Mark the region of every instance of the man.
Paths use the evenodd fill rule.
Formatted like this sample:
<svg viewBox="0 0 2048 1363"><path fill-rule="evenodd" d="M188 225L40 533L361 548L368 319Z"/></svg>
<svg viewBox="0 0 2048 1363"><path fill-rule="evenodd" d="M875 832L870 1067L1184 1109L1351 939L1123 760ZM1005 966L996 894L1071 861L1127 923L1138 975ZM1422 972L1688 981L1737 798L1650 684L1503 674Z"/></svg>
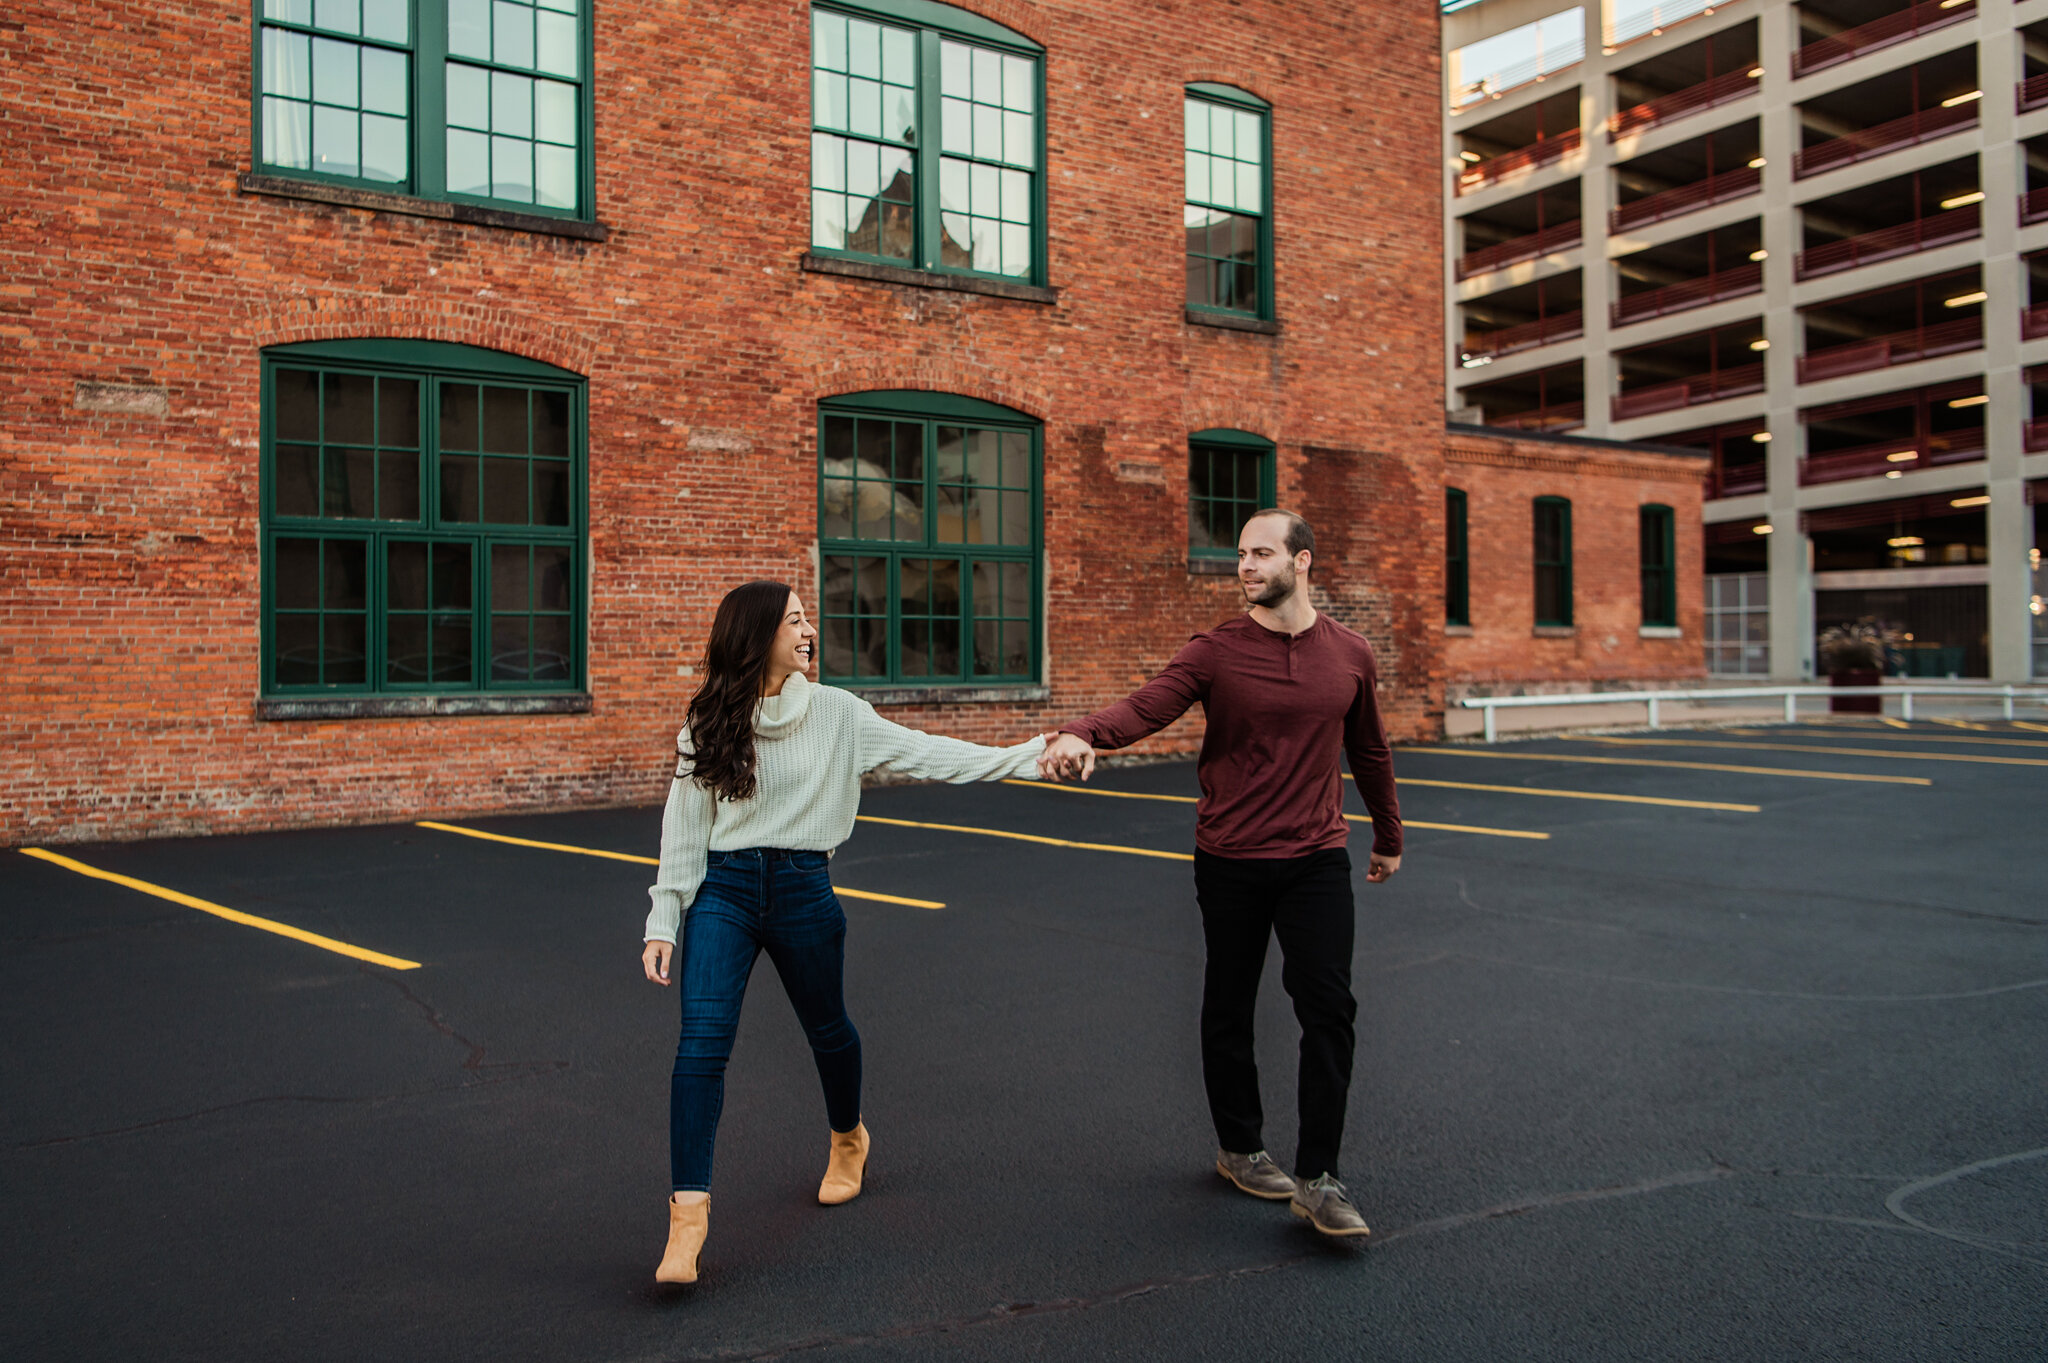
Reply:
<svg viewBox="0 0 2048 1363"><path fill-rule="evenodd" d="M1391 757L1376 704L1374 659L1366 639L1318 613L1308 600L1314 541L1309 523L1292 512L1267 508L1245 523L1238 548L1238 574L1250 611L1190 640L1160 674L1126 699L1063 728L1040 761L1045 775L1088 779L1097 749L1119 749L1165 727L1200 701L1209 725L1199 754L1195 879L1207 950L1201 1024L1204 1079L1219 1141L1216 1170L1245 1192L1267 1199L1290 1198L1292 1211L1331 1236L1368 1236L1369 1230L1338 1177L1337 1165L1355 1044L1356 1003L1349 986L1355 913L1337 753L1345 752L1375 829L1367 881L1384 883L1401 865L1402 835ZM1269 939L1277 934L1283 957L1282 979L1300 1024L1299 1141L1292 1180L1265 1152L1253 1037L1256 996Z"/></svg>

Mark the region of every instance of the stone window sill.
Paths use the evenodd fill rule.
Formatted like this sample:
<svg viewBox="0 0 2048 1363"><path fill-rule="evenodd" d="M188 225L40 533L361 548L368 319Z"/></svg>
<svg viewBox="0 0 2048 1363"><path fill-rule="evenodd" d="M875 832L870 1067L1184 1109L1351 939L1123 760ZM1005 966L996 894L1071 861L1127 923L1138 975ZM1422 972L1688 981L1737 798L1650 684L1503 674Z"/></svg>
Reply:
<svg viewBox="0 0 2048 1363"><path fill-rule="evenodd" d="M1672 626L1660 626L1644 625L1639 627L1638 634L1640 638L1649 639L1679 639L1683 637L1682 627Z"/></svg>
<svg viewBox="0 0 2048 1363"><path fill-rule="evenodd" d="M586 693L558 693L554 694L497 694L268 698L256 701L256 718L268 721L316 720L359 718L399 718L590 713L593 699Z"/></svg>
<svg viewBox="0 0 2048 1363"><path fill-rule="evenodd" d="M1577 627L1569 625L1535 625L1533 629L1533 637L1542 638L1568 638L1575 637Z"/></svg>
<svg viewBox="0 0 2048 1363"><path fill-rule="evenodd" d="M1185 309L1186 323L1193 325L1271 335L1280 334L1280 323L1276 320L1207 312L1194 309Z"/></svg>
<svg viewBox="0 0 2048 1363"><path fill-rule="evenodd" d="M1048 701L1051 697L1051 687L1042 684L1026 685L957 686L912 686L847 688L874 706L910 705L991 704Z"/></svg>
<svg viewBox="0 0 2048 1363"><path fill-rule="evenodd" d="M238 185L242 193L285 198L511 230L598 242L608 240L608 229L604 224L462 203L429 199L285 177L248 173L240 175Z"/></svg>
<svg viewBox="0 0 2048 1363"><path fill-rule="evenodd" d="M973 276L952 274L806 253L799 262L803 271L911 286L963 292L1043 304L1057 304L1060 295L1056 289Z"/></svg>
<svg viewBox="0 0 2048 1363"><path fill-rule="evenodd" d="M1473 627L1468 624L1452 624L1446 623L1443 628L1444 635L1450 637L1472 637L1474 632Z"/></svg>
<svg viewBox="0 0 2048 1363"><path fill-rule="evenodd" d="M1187 560L1187 573L1192 576L1210 576L1235 577L1237 565L1234 559L1198 557L1190 555Z"/></svg>

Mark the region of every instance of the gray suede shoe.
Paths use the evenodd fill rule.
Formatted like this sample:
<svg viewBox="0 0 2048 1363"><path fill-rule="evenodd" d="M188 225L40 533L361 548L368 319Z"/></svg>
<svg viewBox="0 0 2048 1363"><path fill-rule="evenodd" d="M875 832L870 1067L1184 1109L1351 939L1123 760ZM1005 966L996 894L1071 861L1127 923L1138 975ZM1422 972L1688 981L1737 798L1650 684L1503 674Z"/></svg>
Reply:
<svg viewBox="0 0 2048 1363"><path fill-rule="evenodd" d="M1323 1234L1336 1237L1366 1237L1371 1231L1349 1199L1346 1189L1333 1175L1327 1173L1298 1185L1291 1198L1291 1210L1294 1215L1308 1220Z"/></svg>
<svg viewBox="0 0 2048 1363"><path fill-rule="evenodd" d="M1269 1200L1292 1198L1296 1191L1295 1181L1279 1167L1263 1149L1249 1154L1238 1154L1218 1149L1216 1171L1241 1190L1256 1197Z"/></svg>

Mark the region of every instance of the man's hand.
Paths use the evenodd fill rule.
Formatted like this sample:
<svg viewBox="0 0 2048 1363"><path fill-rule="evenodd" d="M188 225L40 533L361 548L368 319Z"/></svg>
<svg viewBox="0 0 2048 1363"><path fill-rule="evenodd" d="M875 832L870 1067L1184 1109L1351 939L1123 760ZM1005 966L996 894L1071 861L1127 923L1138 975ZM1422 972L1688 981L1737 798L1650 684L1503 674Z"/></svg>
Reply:
<svg viewBox="0 0 2048 1363"><path fill-rule="evenodd" d="M655 940L644 943L642 959L644 971L648 980L665 987L670 984L669 966L675 946L671 942Z"/></svg>
<svg viewBox="0 0 2048 1363"><path fill-rule="evenodd" d="M1059 733L1049 742L1038 763L1041 777L1056 781L1078 778L1085 782L1092 774L1095 763L1095 753L1091 746L1077 736L1069 733Z"/></svg>
<svg viewBox="0 0 2048 1363"><path fill-rule="evenodd" d="M1388 856L1375 852L1370 855L1367 879L1369 883L1383 883L1400 869L1402 859L1400 855Z"/></svg>

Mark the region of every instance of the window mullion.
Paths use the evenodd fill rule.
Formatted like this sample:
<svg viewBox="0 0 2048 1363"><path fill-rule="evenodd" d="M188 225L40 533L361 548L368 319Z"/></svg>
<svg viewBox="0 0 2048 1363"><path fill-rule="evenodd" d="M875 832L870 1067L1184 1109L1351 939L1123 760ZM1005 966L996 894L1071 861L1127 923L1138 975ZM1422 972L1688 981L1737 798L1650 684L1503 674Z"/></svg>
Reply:
<svg viewBox="0 0 2048 1363"><path fill-rule="evenodd" d="M413 139L416 192L424 197L442 198L446 191L446 116L445 71L447 25L446 0L415 0L413 17L415 50Z"/></svg>
<svg viewBox="0 0 2048 1363"><path fill-rule="evenodd" d="M939 202L941 103L940 37L935 31L923 30L918 33L919 55L917 102L918 113L914 221L917 256L927 270L939 268L941 231Z"/></svg>

